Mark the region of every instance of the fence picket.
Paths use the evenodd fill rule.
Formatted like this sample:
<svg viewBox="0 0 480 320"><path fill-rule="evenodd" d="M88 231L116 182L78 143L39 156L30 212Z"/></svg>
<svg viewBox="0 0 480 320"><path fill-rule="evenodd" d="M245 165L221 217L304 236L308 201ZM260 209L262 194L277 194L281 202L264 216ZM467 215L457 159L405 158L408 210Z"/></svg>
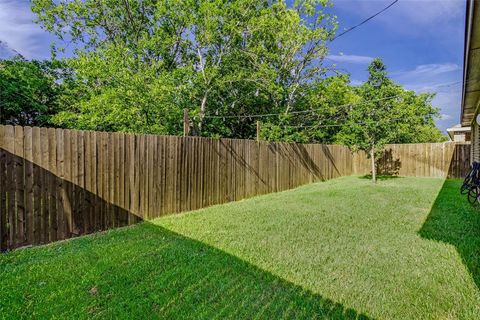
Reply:
<svg viewBox="0 0 480 320"><path fill-rule="evenodd" d="M365 152L352 153L344 146L311 144L307 145L228 139L215 140L206 138L141 135L27 127L0 126L0 250L12 249L23 245L44 243L119 226L132 224L142 219L154 218L165 214L194 209L276 191L281 191L304 184L352 174L370 174L370 162ZM403 176L463 177L469 169L470 144L427 144L387 145L384 149L391 152L378 158L378 166L387 170L396 170Z"/></svg>

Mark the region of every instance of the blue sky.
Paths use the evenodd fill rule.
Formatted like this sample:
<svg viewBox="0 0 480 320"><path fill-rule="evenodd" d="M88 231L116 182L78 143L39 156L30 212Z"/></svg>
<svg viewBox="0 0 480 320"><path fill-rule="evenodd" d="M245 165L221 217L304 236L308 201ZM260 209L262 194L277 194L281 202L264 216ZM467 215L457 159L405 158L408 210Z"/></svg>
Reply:
<svg viewBox="0 0 480 320"><path fill-rule="evenodd" d="M384 60L393 79L410 89L420 92L436 92L435 105L441 109L442 118L437 121L437 126L443 130L459 122L463 55L465 0L400 0L396 5L366 24L339 38L330 44L328 62L336 64L338 68L350 73L353 84L363 82L367 76L366 69L369 62L375 57L380 57ZM50 57L50 43L55 39L32 22L33 16L29 9L29 0L0 0L0 40L8 43L9 47L21 53L28 58L42 59ZM334 6L330 11L338 16L340 27L339 32L358 23L388 5L393 0L333 0ZM0 56L5 55L7 50L0 48Z"/></svg>
<svg viewBox="0 0 480 320"><path fill-rule="evenodd" d="M339 38L330 45L330 59L335 61L336 66L351 73L352 83L364 81L367 76L366 67L373 57L381 57L386 64L392 79L410 89L420 92L436 92L435 105L441 109L442 118L437 121L437 126L443 130L459 122L463 68L465 0L401 0L388 10L362 26ZM336 0L332 11L337 15L340 23L340 31L354 25L388 5L393 0Z"/></svg>

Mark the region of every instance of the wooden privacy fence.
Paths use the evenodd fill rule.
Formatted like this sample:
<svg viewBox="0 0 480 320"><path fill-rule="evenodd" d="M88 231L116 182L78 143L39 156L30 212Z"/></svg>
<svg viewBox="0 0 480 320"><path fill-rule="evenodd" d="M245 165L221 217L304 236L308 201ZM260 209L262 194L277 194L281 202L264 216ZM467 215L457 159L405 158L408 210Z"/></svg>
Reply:
<svg viewBox="0 0 480 320"><path fill-rule="evenodd" d="M444 143L404 144L391 144L386 146L381 157L377 159L376 163L378 174L396 175L405 176L453 178L464 178L468 171L470 166L470 143L459 144L454 142L447 142ZM359 152L354 155L353 166L352 170L354 174L369 174L371 171L371 163L364 152Z"/></svg>
<svg viewBox="0 0 480 320"><path fill-rule="evenodd" d="M142 219L150 219L164 214L190 210L267 193L284 190L304 184L352 174L353 156L347 147L334 145L273 143L228 139L215 140L206 138L145 135L68 130L48 128L0 126L0 249L4 250L32 244L41 244L110 228L132 224Z"/></svg>
<svg viewBox="0 0 480 320"><path fill-rule="evenodd" d="M354 174L370 174L370 161L363 152L352 154L347 147L336 145L276 143L229 139L214 140L209 138L164 136L112 133L29 127L0 126L0 249L4 250L32 244L45 243L115 227L128 225L165 214L190 210L267 193L285 190L304 184ZM377 162L379 173L409 176L464 177L469 166L470 145L450 143L426 144L387 145L383 155Z"/></svg>

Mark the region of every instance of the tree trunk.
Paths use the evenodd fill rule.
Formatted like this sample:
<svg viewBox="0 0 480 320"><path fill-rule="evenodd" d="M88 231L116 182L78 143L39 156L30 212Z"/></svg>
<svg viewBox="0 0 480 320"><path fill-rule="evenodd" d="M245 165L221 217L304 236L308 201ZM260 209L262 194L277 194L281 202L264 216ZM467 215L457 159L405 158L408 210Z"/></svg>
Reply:
<svg viewBox="0 0 480 320"><path fill-rule="evenodd" d="M206 106L208 94L208 92L207 90L204 94L204 95L201 102L200 109L199 120L198 127L200 135L201 135L202 131L203 123L206 112Z"/></svg>
<svg viewBox="0 0 480 320"><path fill-rule="evenodd" d="M375 148L376 147L372 146L371 151L371 155L372 173L372 180L375 184L376 182L376 174L375 157Z"/></svg>

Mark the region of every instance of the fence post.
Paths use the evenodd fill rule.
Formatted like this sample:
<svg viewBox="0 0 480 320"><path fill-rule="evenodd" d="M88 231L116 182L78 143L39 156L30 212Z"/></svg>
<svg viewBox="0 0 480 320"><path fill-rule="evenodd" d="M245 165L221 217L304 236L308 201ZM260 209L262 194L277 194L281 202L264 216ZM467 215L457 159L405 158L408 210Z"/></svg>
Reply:
<svg viewBox="0 0 480 320"><path fill-rule="evenodd" d="M261 126L260 121L257 120L256 125L256 140L259 141L260 141L260 136Z"/></svg>
<svg viewBox="0 0 480 320"><path fill-rule="evenodd" d="M184 137L189 135L190 124L189 117L188 109L186 108L184 109L183 124L183 135Z"/></svg>

